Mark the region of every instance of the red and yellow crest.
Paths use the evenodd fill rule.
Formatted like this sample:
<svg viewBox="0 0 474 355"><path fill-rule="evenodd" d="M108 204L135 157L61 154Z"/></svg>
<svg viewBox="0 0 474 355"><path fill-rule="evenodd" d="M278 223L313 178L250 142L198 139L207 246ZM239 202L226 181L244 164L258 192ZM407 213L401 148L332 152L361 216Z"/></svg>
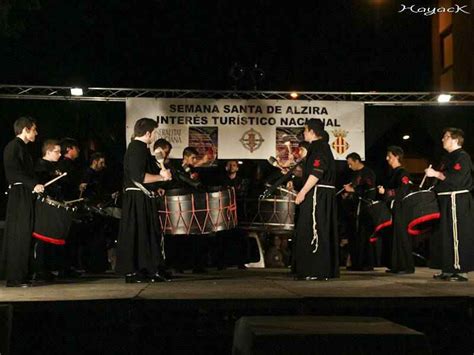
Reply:
<svg viewBox="0 0 474 355"><path fill-rule="evenodd" d="M341 155L345 153L349 148L350 146L348 142L344 139L347 137L348 131L346 131L342 129L336 129L332 131L333 135L337 138L332 142L331 147L335 150L337 154Z"/></svg>

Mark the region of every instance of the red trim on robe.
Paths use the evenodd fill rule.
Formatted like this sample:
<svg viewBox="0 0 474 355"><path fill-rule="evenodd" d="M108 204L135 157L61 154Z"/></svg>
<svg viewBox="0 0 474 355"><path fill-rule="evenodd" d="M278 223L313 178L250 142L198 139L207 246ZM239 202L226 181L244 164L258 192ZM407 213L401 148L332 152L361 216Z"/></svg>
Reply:
<svg viewBox="0 0 474 355"><path fill-rule="evenodd" d="M391 220L384 222L380 224L375 227L375 233L379 232L382 229L388 227L392 225L392 220Z"/></svg>

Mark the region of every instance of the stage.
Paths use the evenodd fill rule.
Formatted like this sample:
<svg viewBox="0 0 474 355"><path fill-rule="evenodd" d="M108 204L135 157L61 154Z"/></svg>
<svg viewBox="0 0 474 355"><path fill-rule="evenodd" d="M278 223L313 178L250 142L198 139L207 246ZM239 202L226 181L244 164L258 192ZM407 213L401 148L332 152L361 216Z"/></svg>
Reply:
<svg viewBox="0 0 474 355"><path fill-rule="evenodd" d="M30 288L0 288L0 303L12 304L14 310L11 354L23 354L32 352L74 354L93 352L121 354L129 353L146 354L160 350L164 353L230 353L234 324L242 316L261 315L331 315L383 317L424 333L428 336L433 353L461 353L472 354L474 333L473 320L474 281L464 282L445 282L432 279L433 270L419 267L413 275L391 275L381 268L371 272L349 272L341 269L341 279L326 281L294 281L285 269L211 270L204 275L180 274L172 282L153 284L125 284L123 280L111 274L85 276L75 281L65 281L59 284L40 285Z"/></svg>

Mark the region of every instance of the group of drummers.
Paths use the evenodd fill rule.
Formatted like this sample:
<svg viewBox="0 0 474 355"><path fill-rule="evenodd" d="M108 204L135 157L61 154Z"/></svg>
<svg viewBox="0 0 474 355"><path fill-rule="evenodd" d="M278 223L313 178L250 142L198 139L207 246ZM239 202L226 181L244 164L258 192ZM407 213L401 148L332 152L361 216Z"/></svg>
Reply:
<svg viewBox="0 0 474 355"><path fill-rule="evenodd" d="M37 135L37 122L29 117L23 117L14 122L15 138L4 149L5 173L9 186L4 239L0 262L0 277L6 278L6 287L27 287L32 285L31 278L52 280L51 270L58 270L57 276L73 277L78 276L72 261L78 260L78 241L81 235L99 233L104 228L117 228L111 235L117 235L115 271L124 277L127 283L164 282L172 279L165 253L165 234L218 234L237 226L237 211L241 219L244 184L238 173L237 161L227 161L225 178L218 191L205 191L199 175L194 168L207 161L198 159L198 152L190 146L183 151L183 160L174 166L168 162L172 144L156 136L157 121L147 118L139 119L135 124L132 139L127 148L123 163L123 188L121 192L121 219L102 219L85 229L74 225L83 201L88 201L87 212L110 217L106 210L112 200L115 206L120 193L111 190L101 181L106 157L100 153L92 155L86 173L80 172L75 161L79 155L79 144L73 139L44 141L41 159L35 164L26 147ZM381 242L388 273L407 274L415 272L411 235L421 234L425 225L433 226L430 241L430 267L442 270L433 277L440 280L467 281L467 273L473 269L474 239L471 235L474 212L472 208L472 163L469 155L462 149L465 134L458 128L448 128L443 132L442 144L447 154L438 170L429 167L425 172L425 178L431 178L429 190L415 189L409 173L402 165L404 151L398 146L388 146L386 158L393 174L385 186L376 186L375 173L362 162L357 152L347 155L348 166L353 172L353 178L337 193L335 188L336 166L321 120L311 119L305 124L304 141L300 145L298 160L276 164L284 174L271 183L263 195L278 188L289 193L298 208L292 248L292 272L297 280L326 280L339 277L340 247L337 199L341 198L347 208L338 212L348 221L349 270L372 270L374 265L374 245ZM197 269L204 264L199 262L204 238L196 238L194 244ZM179 238L173 238L170 244L177 243ZM195 194L183 192L193 190Z"/></svg>

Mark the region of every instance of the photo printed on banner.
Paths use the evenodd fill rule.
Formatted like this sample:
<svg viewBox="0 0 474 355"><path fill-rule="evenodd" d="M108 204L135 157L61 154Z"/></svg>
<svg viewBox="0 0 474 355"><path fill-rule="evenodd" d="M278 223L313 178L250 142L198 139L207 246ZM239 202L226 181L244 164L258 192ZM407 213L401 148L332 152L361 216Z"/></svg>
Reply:
<svg viewBox="0 0 474 355"><path fill-rule="evenodd" d="M200 153L198 158L201 163L200 166L217 166L218 148L218 127L189 127L189 146L193 147Z"/></svg>
<svg viewBox="0 0 474 355"><path fill-rule="evenodd" d="M300 157L299 150L298 146L300 141L304 140L303 134L304 130L304 127L276 127L276 147L275 149L276 159L282 163L286 163L289 159L290 155L290 152L294 160L298 160Z"/></svg>

